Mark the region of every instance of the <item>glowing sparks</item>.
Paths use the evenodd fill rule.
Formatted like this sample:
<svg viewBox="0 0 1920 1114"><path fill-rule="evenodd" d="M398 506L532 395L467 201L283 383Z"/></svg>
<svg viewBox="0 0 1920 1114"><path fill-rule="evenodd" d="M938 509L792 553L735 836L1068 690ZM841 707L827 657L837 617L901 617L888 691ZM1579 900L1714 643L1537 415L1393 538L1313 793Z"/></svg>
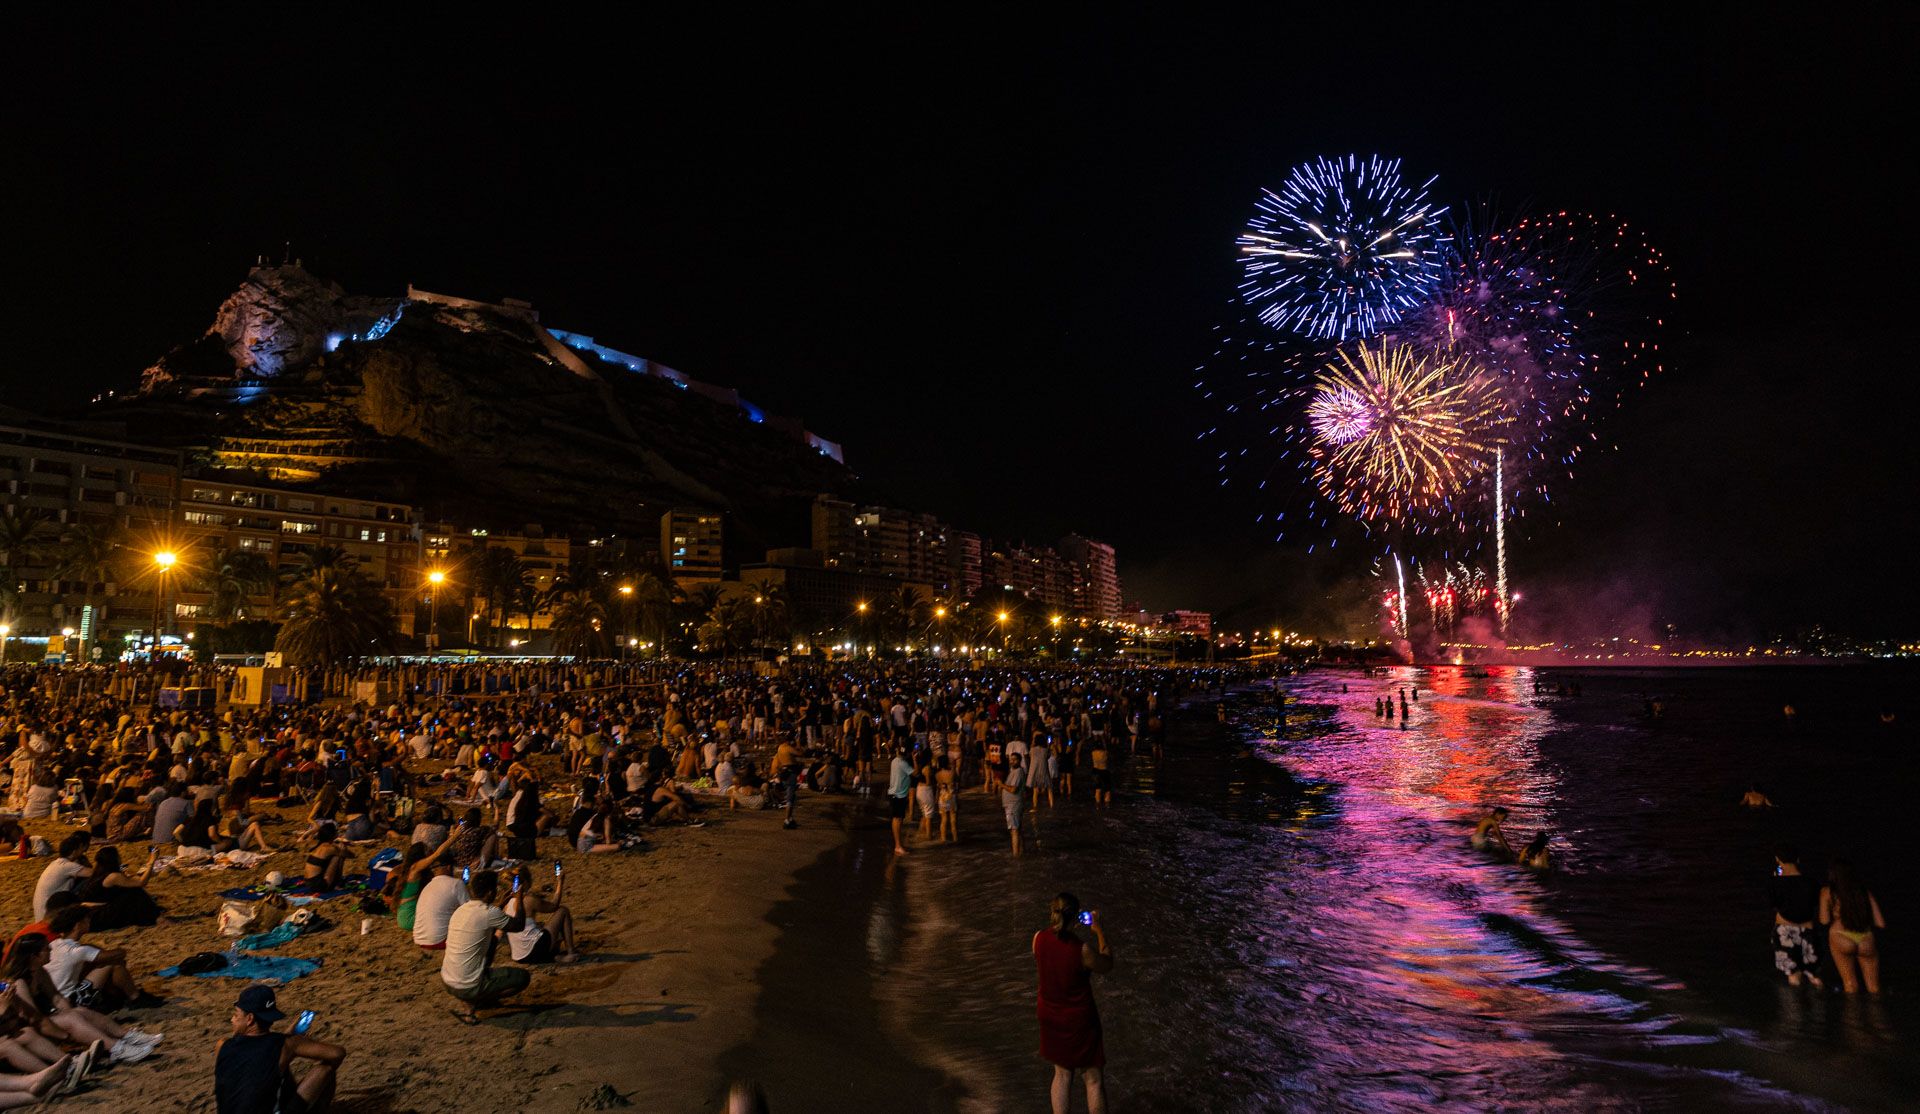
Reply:
<svg viewBox="0 0 1920 1114"><path fill-rule="evenodd" d="M1452 505L1486 468L1505 417L1493 382L1476 366L1439 354L1427 355L1408 345L1385 342L1341 351L1316 381L1307 412L1316 437L1309 449L1316 485L1345 513L1364 520L1384 519L1397 522L1420 516L1452 512Z"/></svg>
<svg viewBox="0 0 1920 1114"><path fill-rule="evenodd" d="M1320 160L1295 168L1278 190L1264 190L1256 214L1238 240L1244 263L1243 298L1267 325L1324 340L1342 341L1373 336L1421 305L1442 282L1446 236L1439 219L1446 210L1426 199L1431 180L1416 188L1402 182L1399 160L1351 157Z"/></svg>

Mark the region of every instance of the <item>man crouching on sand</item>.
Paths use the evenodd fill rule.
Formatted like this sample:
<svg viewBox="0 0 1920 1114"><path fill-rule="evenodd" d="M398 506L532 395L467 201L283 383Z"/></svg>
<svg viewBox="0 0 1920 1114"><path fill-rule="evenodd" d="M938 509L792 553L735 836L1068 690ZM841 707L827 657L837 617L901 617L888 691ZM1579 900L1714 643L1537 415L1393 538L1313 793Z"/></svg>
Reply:
<svg viewBox="0 0 1920 1114"><path fill-rule="evenodd" d="M465 1024L477 1024L476 1006L490 1006L527 988L531 976L524 967L490 968L497 930L515 933L525 928L525 903L517 903L518 914L511 917L500 908L497 875L491 870L474 873L468 885L469 900L453 913L449 925L441 976L450 993L463 1004L453 1011Z"/></svg>

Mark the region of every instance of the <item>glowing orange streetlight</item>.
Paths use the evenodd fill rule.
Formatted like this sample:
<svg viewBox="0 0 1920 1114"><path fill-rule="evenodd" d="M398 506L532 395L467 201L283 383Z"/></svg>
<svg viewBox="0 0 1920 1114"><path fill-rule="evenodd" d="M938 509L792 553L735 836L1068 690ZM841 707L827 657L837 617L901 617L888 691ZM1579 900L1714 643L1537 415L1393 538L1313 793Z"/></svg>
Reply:
<svg viewBox="0 0 1920 1114"><path fill-rule="evenodd" d="M155 583L155 590L152 653L157 653L164 622L162 607L162 600L167 574L175 567L179 556L172 550L159 550L152 555L158 573Z"/></svg>
<svg viewBox="0 0 1920 1114"><path fill-rule="evenodd" d="M427 647L430 652L437 651L438 646L437 623L437 596L439 587L448 579L444 570L438 568L429 571L426 578L430 586L430 615L429 630L427 634Z"/></svg>

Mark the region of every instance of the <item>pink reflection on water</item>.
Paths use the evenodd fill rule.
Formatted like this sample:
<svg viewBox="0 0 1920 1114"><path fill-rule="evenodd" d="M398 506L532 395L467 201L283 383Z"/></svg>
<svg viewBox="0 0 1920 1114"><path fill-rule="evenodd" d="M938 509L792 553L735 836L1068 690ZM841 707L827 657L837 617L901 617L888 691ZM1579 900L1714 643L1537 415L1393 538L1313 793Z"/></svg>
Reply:
<svg viewBox="0 0 1920 1114"><path fill-rule="evenodd" d="M1469 824L1485 808L1499 803L1512 810L1507 835L1516 845L1553 817L1559 788L1555 773L1539 754L1539 742L1552 726L1551 714L1529 701L1533 680L1530 669L1401 668L1354 683L1343 695L1335 682L1315 677L1295 686L1300 700L1335 705L1334 731L1269 744L1272 752L1296 776L1333 785L1330 822L1314 827L1313 840L1325 847L1328 878L1318 901L1289 901L1285 915L1309 917L1308 932L1331 954L1306 965L1327 984L1310 1006L1329 1027L1352 1024L1355 1000L1391 1006L1402 1014L1394 1026L1369 1018L1366 1044L1392 1071L1437 1072L1471 1059L1485 1072L1488 1053L1502 1061L1558 1057L1544 1036L1603 1024L1636 1032L1668 1025L1638 1002L1641 989L1670 984L1651 972L1623 967L1585 945L1545 910L1542 898L1551 881L1468 847ZM1385 695L1394 701L1391 720L1374 715L1374 700ZM1398 714L1402 690L1410 696L1405 728ZM1462 1056L1462 1043L1474 1044L1474 1056ZM1406 1024L1408 1006L1422 1023Z"/></svg>

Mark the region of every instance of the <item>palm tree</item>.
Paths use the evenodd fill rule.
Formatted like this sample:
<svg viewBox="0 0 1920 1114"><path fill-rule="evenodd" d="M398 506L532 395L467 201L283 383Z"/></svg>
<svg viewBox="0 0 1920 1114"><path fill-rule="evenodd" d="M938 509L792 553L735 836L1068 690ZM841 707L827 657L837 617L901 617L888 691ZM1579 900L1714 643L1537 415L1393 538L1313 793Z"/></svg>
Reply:
<svg viewBox="0 0 1920 1114"><path fill-rule="evenodd" d="M641 633L663 653L673 618L675 599L675 589L670 583L651 570L642 570L632 576L628 585L633 589L630 595L623 595L623 601L629 607Z"/></svg>
<svg viewBox="0 0 1920 1114"><path fill-rule="evenodd" d="M611 620L606 602L597 586L564 576L548 593L548 608L552 614L551 626L554 653L579 658L603 658L609 656L612 641Z"/></svg>
<svg viewBox="0 0 1920 1114"><path fill-rule="evenodd" d="M391 606L378 585L361 571L357 560L336 546L320 545L307 554L283 592L281 607L283 622L274 646L290 664L301 666L327 665L351 660L377 651L391 641L395 627Z"/></svg>
<svg viewBox="0 0 1920 1114"><path fill-rule="evenodd" d="M120 527L110 522L101 524L75 524L69 527L57 549L56 575L61 579L81 581L83 588L83 614L92 608L96 593L108 583L119 580L118 572L123 559L124 535ZM90 661L88 640L84 639L79 648L79 661ZM102 625L97 616L86 632L89 636Z"/></svg>
<svg viewBox="0 0 1920 1114"><path fill-rule="evenodd" d="M264 555L255 550L225 547L215 551L205 566L195 572L192 582L195 590L210 594L211 598L201 612L206 617L220 623L247 618L247 610L251 596L271 593L277 582L277 572Z"/></svg>
<svg viewBox="0 0 1920 1114"><path fill-rule="evenodd" d="M20 589L20 569L32 563L45 553L54 540L50 515L38 509L6 507L0 509L0 618L11 617Z"/></svg>
<svg viewBox="0 0 1920 1114"><path fill-rule="evenodd" d="M792 599L783 584L766 584L759 587L754 598L753 622L756 638L770 642L783 649L789 644L793 630Z"/></svg>
<svg viewBox="0 0 1920 1114"><path fill-rule="evenodd" d="M729 658L734 648L752 640L755 624L751 602L736 597L718 601L710 611L707 619L699 628L698 633L702 646L709 649L717 648L723 659Z"/></svg>
<svg viewBox="0 0 1920 1114"><path fill-rule="evenodd" d="M503 547L488 547L480 553L472 578L475 588L487 601L487 614L496 649L499 641L498 632L505 625L509 609L518 594L530 584L528 567L518 555Z"/></svg>
<svg viewBox="0 0 1920 1114"><path fill-rule="evenodd" d="M902 585L884 601L883 613L890 622L889 638L910 636L924 627L931 613L926 594L918 587L913 585Z"/></svg>
<svg viewBox="0 0 1920 1114"><path fill-rule="evenodd" d="M17 584L19 568L44 554L55 540L51 527L53 518L47 512L33 508L10 507L0 508L0 575L4 575L7 588Z"/></svg>

